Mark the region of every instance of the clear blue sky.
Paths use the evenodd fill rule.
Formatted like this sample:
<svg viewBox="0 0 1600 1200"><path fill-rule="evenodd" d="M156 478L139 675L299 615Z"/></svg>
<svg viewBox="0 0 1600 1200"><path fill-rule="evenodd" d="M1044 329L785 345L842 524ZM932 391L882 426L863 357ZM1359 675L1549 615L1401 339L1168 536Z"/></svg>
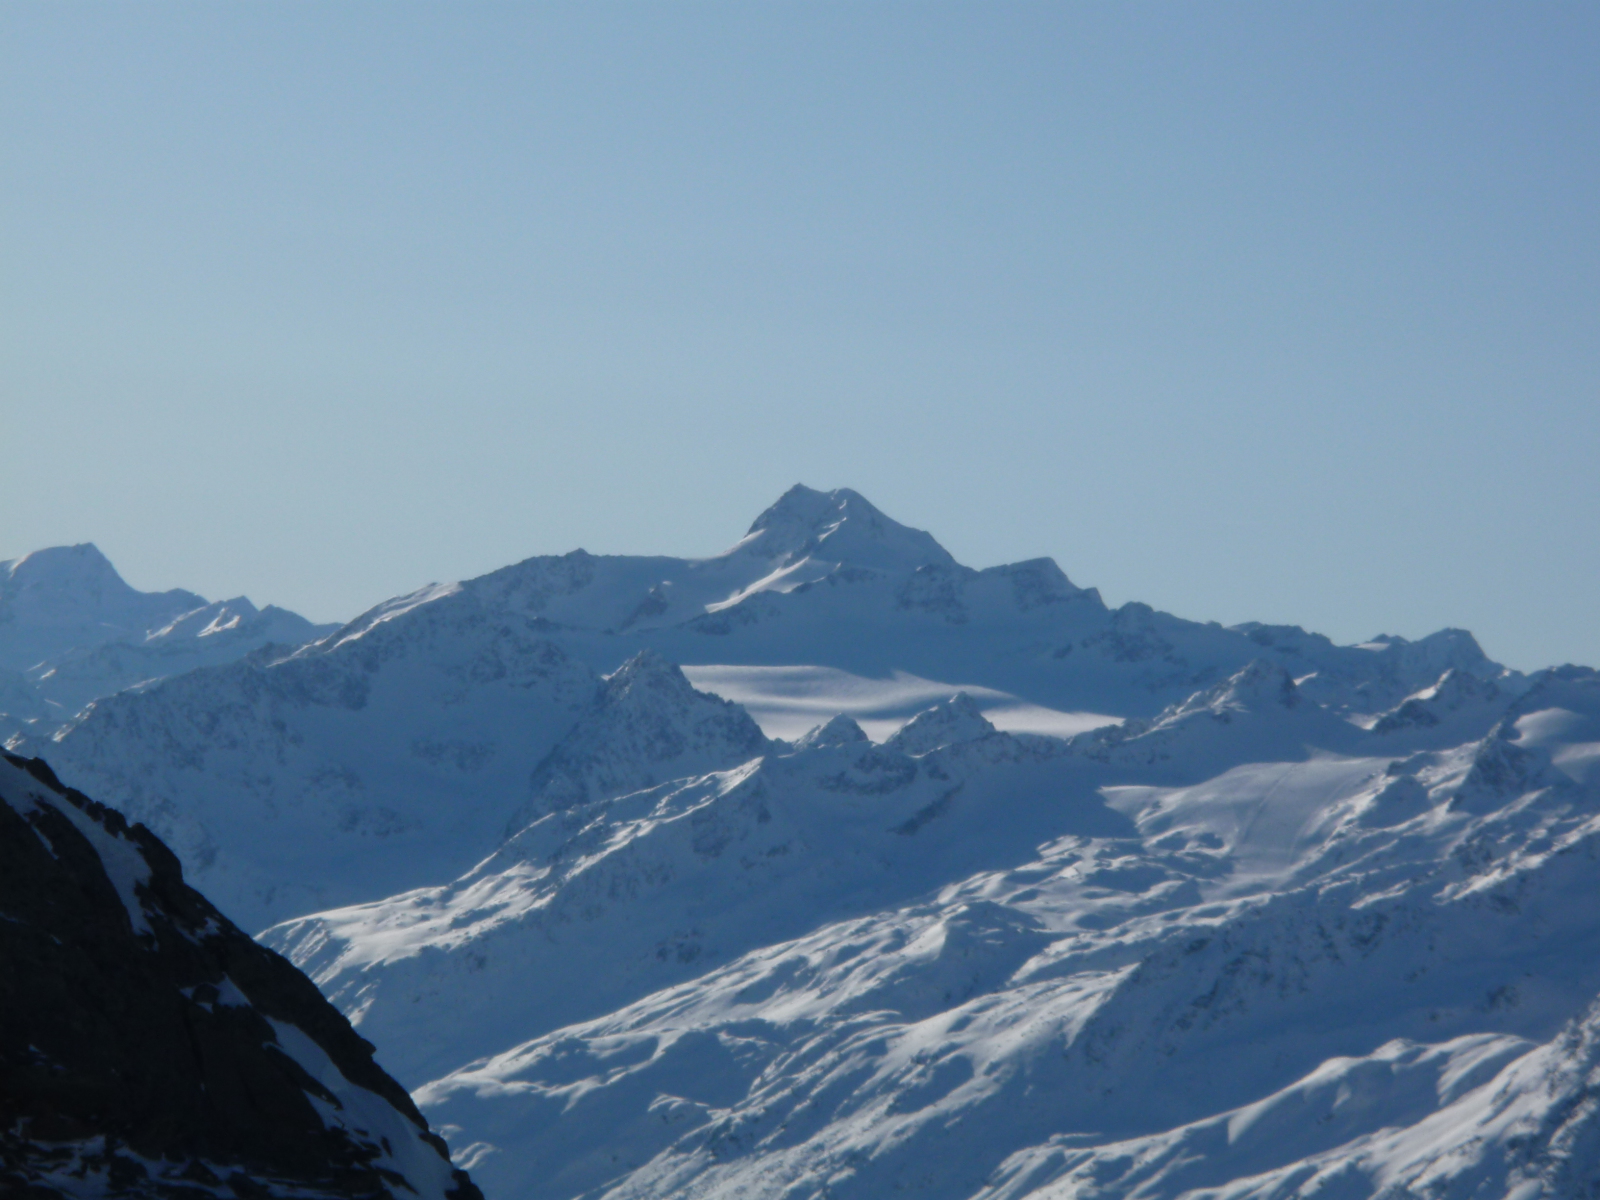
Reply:
<svg viewBox="0 0 1600 1200"><path fill-rule="evenodd" d="M1048 553L1079 583L1199 619L1294 621L1344 640L1462 625L1513 666L1600 657L1600 5L1583 4L405 4L12 4L0 6L0 350L0 558L56 543L95 540L137 586L247 595L333 620L399 591L549 551L716 553L788 485L851 486L977 566Z"/></svg>

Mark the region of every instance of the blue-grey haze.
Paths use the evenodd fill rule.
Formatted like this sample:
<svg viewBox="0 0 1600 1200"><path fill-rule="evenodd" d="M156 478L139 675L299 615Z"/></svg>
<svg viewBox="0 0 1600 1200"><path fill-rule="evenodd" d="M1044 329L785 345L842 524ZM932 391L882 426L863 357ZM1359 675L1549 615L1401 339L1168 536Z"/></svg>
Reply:
<svg viewBox="0 0 1600 1200"><path fill-rule="evenodd" d="M1513 666L1600 660L1600 9L1591 4L386 4L5 4L0 10L0 234L3 238L0 558L59 542L96 540L136 586L248 594L330 620L433 578L463 577L539 551L715 553L790 483L853 487L975 566L1049 553L1080 583L1200 619L1296 621L1344 640L1462 625Z"/></svg>

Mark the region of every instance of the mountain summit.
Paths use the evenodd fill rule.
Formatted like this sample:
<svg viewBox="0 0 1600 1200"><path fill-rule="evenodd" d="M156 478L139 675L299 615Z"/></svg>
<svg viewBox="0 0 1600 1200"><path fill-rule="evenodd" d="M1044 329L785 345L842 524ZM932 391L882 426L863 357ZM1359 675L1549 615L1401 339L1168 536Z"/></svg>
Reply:
<svg viewBox="0 0 1600 1200"><path fill-rule="evenodd" d="M126 583L96 545L86 543L45 549L0 564L0 664L22 670L65 651L144 635L207 603L201 596L177 588L163 593L141 593Z"/></svg>
<svg viewBox="0 0 1600 1200"><path fill-rule="evenodd" d="M928 533L894 522L858 493L847 488L824 493L797 483L754 521L747 534L728 554L748 554L786 567L809 557L852 567L889 571L913 570L925 566L955 567L955 559Z"/></svg>

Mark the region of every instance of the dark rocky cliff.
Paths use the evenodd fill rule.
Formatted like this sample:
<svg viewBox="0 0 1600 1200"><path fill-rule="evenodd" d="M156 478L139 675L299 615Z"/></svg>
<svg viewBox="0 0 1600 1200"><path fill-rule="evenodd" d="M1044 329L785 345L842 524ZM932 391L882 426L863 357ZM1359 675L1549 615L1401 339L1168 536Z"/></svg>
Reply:
<svg viewBox="0 0 1600 1200"><path fill-rule="evenodd" d="M175 856L148 830L61 784L41 760L6 756L0 770L0 1194L8 1196L255 1197L270 1196L482 1200L476 1187L449 1163L443 1142L430 1131L405 1092L373 1059L373 1050L290 962L254 942L184 882Z"/></svg>

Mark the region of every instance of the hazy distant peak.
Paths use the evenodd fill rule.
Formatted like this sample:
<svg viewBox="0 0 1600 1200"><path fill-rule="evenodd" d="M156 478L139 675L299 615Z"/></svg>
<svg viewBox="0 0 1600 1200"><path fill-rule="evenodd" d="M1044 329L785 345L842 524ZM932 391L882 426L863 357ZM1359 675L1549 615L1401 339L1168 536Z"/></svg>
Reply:
<svg viewBox="0 0 1600 1200"><path fill-rule="evenodd" d="M813 527L834 508L833 499L842 493L825 493L797 483L758 516L749 528L746 534L755 534L788 526Z"/></svg>
<svg viewBox="0 0 1600 1200"><path fill-rule="evenodd" d="M734 551L791 564L809 556L850 565L885 570L905 570L927 565L956 566L955 559L929 534L891 520L856 491L844 488L825 493L797 484L758 517Z"/></svg>
<svg viewBox="0 0 1600 1200"><path fill-rule="evenodd" d="M170 637L192 626L196 636L207 636L233 628L258 616L260 611L245 597L237 597L196 608L180 615L168 624L146 634L145 641L152 641Z"/></svg>
<svg viewBox="0 0 1600 1200"><path fill-rule="evenodd" d="M65 575L81 578L95 577L120 579L111 563L94 543L82 543L69 546L52 547L32 552L19 558L0 563L0 570L7 579L50 578Z"/></svg>
<svg viewBox="0 0 1600 1200"><path fill-rule="evenodd" d="M1416 641L1411 641L1403 637L1382 634L1361 645L1362 649L1391 654L1404 663L1435 665L1439 674L1450 668L1469 670L1476 674L1487 672L1496 675L1501 668L1489 659L1473 635L1467 630L1452 627L1442 629Z"/></svg>
<svg viewBox="0 0 1600 1200"><path fill-rule="evenodd" d="M179 589L161 593L143 593L128 585L95 545L87 543L48 548L0 564L0 663L25 669L67 652L127 639L137 639L208 603L201 596Z"/></svg>
<svg viewBox="0 0 1600 1200"><path fill-rule="evenodd" d="M140 593L125 582L111 563L92 542L77 545L46 548L0 564L0 595L47 603L66 602L76 607L144 601L158 598L169 604L193 608L206 604L203 597L178 589L163 593Z"/></svg>

